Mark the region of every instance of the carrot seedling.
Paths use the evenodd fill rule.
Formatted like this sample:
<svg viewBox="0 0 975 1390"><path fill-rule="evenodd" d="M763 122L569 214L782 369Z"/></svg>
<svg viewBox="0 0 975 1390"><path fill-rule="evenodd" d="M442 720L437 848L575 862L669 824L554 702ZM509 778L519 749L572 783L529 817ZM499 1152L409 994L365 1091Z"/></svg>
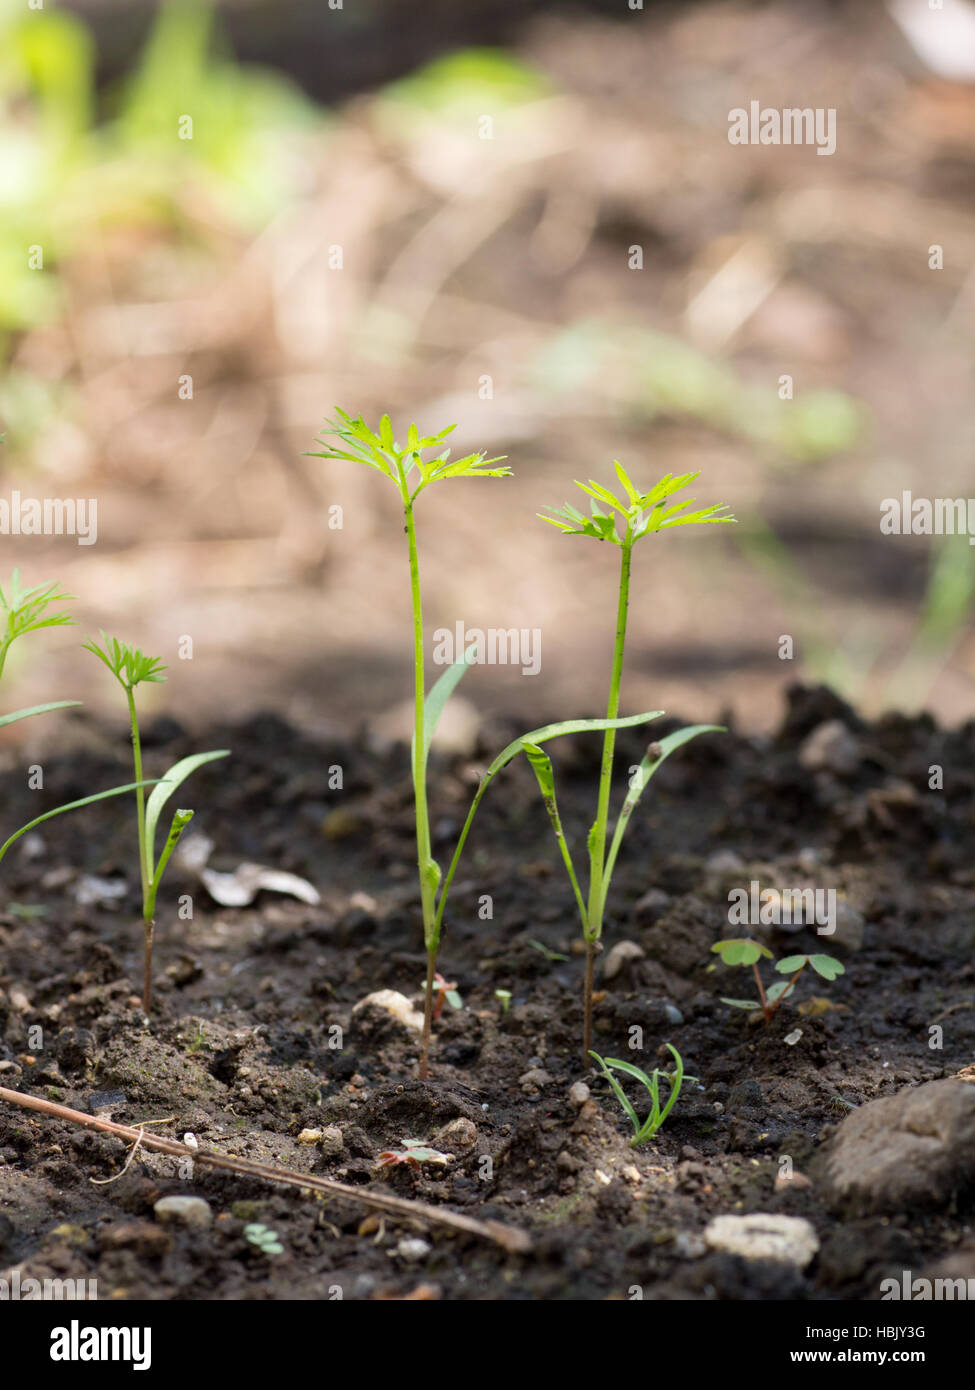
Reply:
<svg viewBox="0 0 975 1390"><path fill-rule="evenodd" d="M808 966L829 982L845 972L845 966L834 957L824 954L797 954L779 960L774 966L775 972L792 978L779 980L766 989L758 968L760 958L772 959L772 952L752 939L738 938L719 941L710 949L719 955L724 964L731 966L741 966L752 969L758 994L758 1001L722 997L721 1001L731 1007L750 1012L761 1012L767 1026L782 1003L792 992L803 971Z"/></svg>
<svg viewBox="0 0 975 1390"><path fill-rule="evenodd" d="M75 620L66 612L48 612L51 605L72 600L75 596L61 591L56 582L25 588L21 585L19 570L14 570L6 590L0 585L0 611L4 616L0 633L0 679L3 675L8 651L14 641L30 632L46 628L73 625ZM40 824L58 815L134 789L137 784L131 783L87 796L51 810L33 819L15 832L0 845L0 861L19 838ZM4 727L29 717L82 705L79 700L51 702L18 710L0 717L0 727Z"/></svg>
<svg viewBox="0 0 975 1390"><path fill-rule="evenodd" d="M336 408L337 418L317 441L324 448L310 457L364 464L386 476L399 490L405 523L412 599L414 671L414 727L411 759L415 809L417 856L424 940L427 957L424 1022L419 1069L421 1079L428 1075L437 961L447 884L439 894L443 871L433 856L427 786L428 759L432 740L443 709L469 664L470 652L447 668L430 691L426 691L423 617L415 511L418 496L432 484L450 479L510 476L511 470L498 458L487 459L481 452L451 461L443 442L456 426L450 426L431 436L420 436L416 424L410 424L404 448L395 441L389 415L382 416L378 434L369 429L361 417L355 418ZM435 450L433 458L423 456Z"/></svg>
<svg viewBox="0 0 975 1390"><path fill-rule="evenodd" d="M51 627L74 625L74 619L66 612L47 612L51 605L72 600L75 596L60 591L56 582L45 585L37 585L26 589L21 586L19 570L14 570L6 591L0 585L0 611L4 616L3 626L0 632L0 678L2 678L8 651L13 642L29 632ZM43 708L63 708L63 704ZM66 702L73 705L80 702Z"/></svg>
<svg viewBox="0 0 975 1390"><path fill-rule="evenodd" d="M619 1059L610 1058L604 1059L593 1050L589 1054L596 1060L633 1127L634 1135L630 1142L632 1147L636 1148L647 1142L662 1126L676 1103L684 1080L683 1060L675 1047L668 1043L667 1046L675 1061L675 1071L671 1073L655 1068L650 1076L634 1065ZM641 1121L623 1089L612 1073L615 1069L640 1081L648 1092L651 1104L650 1114ZM661 1108L659 1093L659 1085L661 1078L668 1083L670 1090L666 1104ZM697 1080L688 1076L689 1081Z"/></svg>
<svg viewBox="0 0 975 1390"><path fill-rule="evenodd" d="M703 725L682 728L649 745L646 754L633 775L607 852L607 837L616 730L628 723L644 723L660 715L661 710L627 722L618 719L628 611L633 546L644 537L681 525L735 522L722 503L687 512L695 499L673 500L698 474L665 475L646 493L639 492L618 460L614 466L624 491L621 497L594 481L575 484L590 497L589 517L569 504L540 516L565 534L585 536L617 546L621 554L616 628L595 820L588 834L589 872L588 897L584 899L560 821L556 803L552 765L544 751L527 743L524 748L537 778L575 896L586 945L583 1060L589 1060L592 1036L592 1003L595 958L599 950L608 893L622 839L633 811L652 776L670 754L703 732L722 731L719 726Z"/></svg>
<svg viewBox="0 0 975 1390"><path fill-rule="evenodd" d="M158 780L147 800L145 796L140 734L134 692L141 683L158 683L167 679L162 673L166 668L159 659L145 656L140 649L131 647L102 632L103 648L92 640L82 645L102 662L117 680L125 693L130 722L135 780L139 861L145 945L143 1007L148 1016L151 1006L151 971L156 896L165 870L172 854L194 814L193 810L179 809L174 813L165 843L157 861L155 857L155 834L162 808L175 790L201 765L228 755L229 750L218 750L192 755L178 761Z"/></svg>

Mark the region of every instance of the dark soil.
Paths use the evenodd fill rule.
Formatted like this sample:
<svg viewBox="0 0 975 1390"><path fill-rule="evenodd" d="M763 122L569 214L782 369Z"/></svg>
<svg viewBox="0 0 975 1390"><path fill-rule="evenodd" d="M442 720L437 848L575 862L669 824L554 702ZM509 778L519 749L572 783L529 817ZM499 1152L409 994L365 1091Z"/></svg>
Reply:
<svg viewBox="0 0 975 1390"><path fill-rule="evenodd" d="M928 720L891 717L868 726L826 691L794 689L776 737L706 736L666 763L635 817L614 885L605 945L631 940L646 952L607 982L597 975L596 1050L652 1068L673 1042L692 1076L663 1131L637 1151L611 1093L580 1061L582 960L572 902L529 769L512 764L487 798L454 893L440 966L465 1003L437 1024L432 1081L416 1081L416 1035L355 1003L375 990L398 989L419 1003L423 975L406 752L314 743L270 715L193 742L169 720L147 740L151 772L197 748L231 746L233 763L201 771L189 786L220 869L252 859L307 876L323 893L319 908L266 894L250 909L217 909L199 884L175 871L161 893L154 1016L147 1027L135 991L142 972L131 807L111 803L43 825L41 841L20 842L4 863L0 947L0 1083L88 1110L93 1093L117 1092L113 1118L177 1138L190 1130L204 1146L398 1192L529 1229L536 1246L523 1258L480 1243L202 1169L181 1177L171 1157L140 1153L118 1180L126 1155L117 1140L0 1105L0 1265L26 1274L99 1279L99 1297L170 1299L629 1299L795 1299L878 1298L880 1279L948 1255L968 1237L973 1206L839 1219L824 1202L815 1155L851 1107L956 1072L975 1061L975 724L947 733ZM848 972L833 984L805 980L767 1028L718 1000L750 993L746 974L713 967L712 942L728 932L727 891L755 879L765 886L834 886L847 905L844 927L830 944L806 929L771 936L776 955L824 948L843 958ZM713 1215L752 1211L804 1215L819 1233L820 1254L804 1273L703 1250L699 1235ZM44 792L23 792L4 807L6 825L121 777L123 740L118 757L85 751L47 768ZM594 798L598 740L556 744L562 815L572 843L583 844ZM845 774L804 771L797 750L812 728L839 717L858 738L857 765ZM434 766L437 853L446 860L467 804L475 762ZM152 1204L170 1192L204 1196L216 1219L202 1231L158 1226ZM454 1154L447 1166L374 1170L376 1155L410 1137ZM77 904L79 874L127 878L127 892L110 907ZM270 1259L250 1247L242 1232L254 1220L275 1229L286 1254ZM811 1183L775 1189L784 1155ZM620 737L620 773L643 752L639 736ZM518 730L484 730L480 757ZM193 921L176 919L177 897L193 894ZM574 1104L569 1087L585 1077L592 1099ZM304 1129L326 1130L324 1143L298 1143ZM944 768L944 790L928 789L933 764ZM333 766L344 768L344 790L328 790ZM942 1050L928 1046L932 1024L944 1027ZM493 898L493 920L478 918L485 894ZM398 1248L419 1235L430 1249Z"/></svg>

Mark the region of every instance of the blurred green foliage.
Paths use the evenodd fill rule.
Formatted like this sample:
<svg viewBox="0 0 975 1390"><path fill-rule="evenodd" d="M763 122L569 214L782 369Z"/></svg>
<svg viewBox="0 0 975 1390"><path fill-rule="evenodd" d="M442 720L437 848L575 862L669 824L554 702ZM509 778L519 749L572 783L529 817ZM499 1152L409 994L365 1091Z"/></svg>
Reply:
<svg viewBox="0 0 975 1390"><path fill-rule="evenodd" d="M414 73L387 86L377 98L376 119L390 135L409 138L434 122L440 127L459 126L467 133L483 113L499 114L547 97L552 93L551 84L544 75L499 48L468 48L435 60Z"/></svg>
<svg viewBox="0 0 975 1390"><path fill-rule="evenodd" d="M285 78L259 69L241 67L218 49L210 6L178 0L161 7L135 72L109 98L106 112L99 112L94 79L94 45L85 24L75 16L51 7L32 11L20 0L0 0L0 361L6 335L44 322L59 314L61 298L56 269L71 255L84 252L107 228L129 224L186 228L188 205L198 199L210 217L242 231L255 231L288 202L294 178L276 143L282 128L321 125L323 117Z"/></svg>
<svg viewBox="0 0 975 1390"><path fill-rule="evenodd" d="M830 389L808 390L795 400L780 400L775 387L749 384L726 362L710 357L678 337L611 320L587 319L555 333L536 356L534 377L537 388L554 395L572 395L588 389L641 424L666 416L691 419L760 447L768 462L801 464L819 461L851 450L863 437L867 422L866 407L845 393Z"/></svg>

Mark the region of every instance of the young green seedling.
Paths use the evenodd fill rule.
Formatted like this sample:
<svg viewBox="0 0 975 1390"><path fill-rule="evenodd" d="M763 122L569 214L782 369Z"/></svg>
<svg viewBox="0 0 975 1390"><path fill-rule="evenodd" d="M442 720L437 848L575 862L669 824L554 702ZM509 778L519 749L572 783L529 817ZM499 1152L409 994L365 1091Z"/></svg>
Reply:
<svg viewBox="0 0 975 1390"><path fill-rule="evenodd" d="M375 1167L379 1169L403 1165L418 1169L422 1163L431 1163L437 1165L445 1165L450 1161L447 1155L434 1149L421 1140L404 1139L400 1148L382 1152L377 1156Z"/></svg>
<svg viewBox="0 0 975 1390"><path fill-rule="evenodd" d="M434 980L434 992L433 1019L438 1020L442 1014L445 1002L452 1010L459 1010L463 1008L463 1002L455 983L446 981L440 972L436 972Z"/></svg>
<svg viewBox="0 0 975 1390"><path fill-rule="evenodd" d="M510 1010L512 999L512 991L503 988L499 988L494 991L494 996L498 1001L501 1007L501 1014L503 1018Z"/></svg>
<svg viewBox="0 0 975 1390"><path fill-rule="evenodd" d="M258 1252L266 1257L270 1257L284 1253L284 1249L277 1232L261 1223L249 1223L244 1228L244 1235L246 1239Z"/></svg>
<svg viewBox="0 0 975 1390"><path fill-rule="evenodd" d="M336 408L337 418L317 441L324 449L309 456L367 465L387 477L398 489L403 510L407 540L413 620L414 694L414 727L411 759L415 809L417 856L424 940L427 957L424 1022L419 1069L421 1079L428 1075L436 967L445 895L437 896L443 874L432 853L427 777L430 747L441 713L468 664L468 655L450 665L430 691L426 692L423 614L414 508L420 494L432 484L450 479L510 476L511 470L498 458L487 459L482 452L451 461L443 442L456 426L450 426L433 435L421 437L415 423L410 425L403 448L395 441L389 415L382 416L378 434L369 429L361 417L355 418ZM423 456L435 450L433 458Z"/></svg>
<svg viewBox="0 0 975 1390"><path fill-rule="evenodd" d="M3 626L0 632L0 678L2 678L8 651L13 642L27 633L45 628L73 625L75 620L65 611L48 613L50 605L73 600L76 596L61 592L56 582L24 589L21 585L19 570L14 570L6 591L0 585L0 610ZM63 703L39 708L64 708ZM80 702L66 702L73 705Z"/></svg>
<svg viewBox="0 0 975 1390"><path fill-rule="evenodd" d="M30 632L46 628L73 625L75 620L66 612L47 612L51 605L72 600L76 596L62 592L56 582L25 588L21 585L19 570L14 570L6 590L0 585L0 614L6 615L0 620L3 625L0 634L0 678L4 671L7 653L14 641ZM33 819L15 832L0 845L0 861L19 838L40 824L58 815L134 789L137 784L131 783L87 796L51 810ZM53 702L21 709L0 717L1 728L26 718L62 709L81 706L79 700Z"/></svg>
<svg viewBox="0 0 975 1390"><path fill-rule="evenodd" d="M809 966L824 979L831 981L845 972L845 967L834 957L824 954L797 954L779 960L774 967L777 972L792 978L776 981L766 991L758 967L758 961L762 958L773 959L771 951L748 937L718 941L710 949L719 955L725 965L751 967L759 996L758 1002L722 997L722 1002L732 1007L751 1012L760 1011L767 1026L782 1003L792 992L804 969Z"/></svg>
<svg viewBox="0 0 975 1390"><path fill-rule="evenodd" d="M722 503L688 512L695 499L673 500L698 474L665 475L648 492L639 492L618 460L613 463L624 493L620 497L594 481L575 484L590 497L590 513L588 517L569 504L540 516L565 534L586 536L619 547L621 558L615 642L611 670L596 815L588 837L589 867L588 897L584 900L558 815L551 761L539 748L526 745L525 750L535 772L576 899L586 945L583 1060L588 1061L592 1037L592 1003L595 958L599 950L607 897L621 842L631 816L650 779L669 754L703 732L721 731L718 726L689 726L650 744L644 757L632 775L608 851L606 847L616 731L624 723L618 717L626 635L633 545L643 538L677 526L734 522ZM659 710L631 722L645 722L660 715Z"/></svg>
<svg viewBox="0 0 975 1390"><path fill-rule="evenodd" d="M596 1060L633 1127L635 1136L630 1141L633 1148L639 1147L646 1142L661 1128L678 1099L684 1078L682 1057L670 1043L666 1045L674 1058L675 1070L671 1073L655 1068L650 1076L633 1064L617 1059L610 1058L604 1059L593 1050L589 1054ZM651 1103L650 1112L644 1121L640 1121L634 1108L619 1083L613 1075L611 1069L615 1069L640 1081L648 1091ZM659 1096L659 1084L661 1077L668 1082L670 1092L666 1104L661 1108ZM697 1080L688 1076L689 1081Z"/></svg>
<svg viewBox="0 0 975 1390"><path fill-rule="evenodd" d="M156 896L165 870L172 854L194 814L193 810L179 809L174 813L169 832L159 858L155 859L155 833L162 808L175 790L201 765L228 755L229 750L218 750L192 755L178 761L159 779L146 801L144 789L141 743L134 692L141 683L159 683L167 678L161 673L167 669L158 658L146 657L143 652L102 633L103 647L92 640L82 645L107 667L125 692L130 723L135 776L138 846L145 944L143 1007L148 1016L151 1006L151 971Z"/></svg>

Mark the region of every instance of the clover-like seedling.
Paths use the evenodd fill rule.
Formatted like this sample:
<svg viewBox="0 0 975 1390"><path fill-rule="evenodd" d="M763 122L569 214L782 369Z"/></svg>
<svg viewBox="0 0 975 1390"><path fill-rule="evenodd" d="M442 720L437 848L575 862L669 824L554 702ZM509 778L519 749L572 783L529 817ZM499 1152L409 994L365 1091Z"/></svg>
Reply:
<svg viewBox="0 0 975 1390"><path fill-rule="evenodd" d="M157 781L149 797L145 798L140 734L135 699L135 690L141 683L162 683L166 668L159 658L152 657L102 632L103 646L92 640L82 645L107 667L125 692L130 722L135 778L138 844L145 946L143 1006L148 1016L151 1006L151 972L156 898L162 878L172 854L194 814L193 810L179 809L174 813L167 839L157 860L155 856L155 832L163 806L176 789L201 765L228 755L229 750L218 750L192 755L178 761Z"/></svg>
<svg viewBox="0 0 975 1390"><path fill-rule="evenodd" d="M621 463L614 460L615 471L624 492L618 496L594 480L575 484L589 497L589 516L569 504L538 514L565 534L586 536L619 547L621 556L616 629L606 720L599 726L603 729L603 748L595 819L588 836L589 870L588 896L584 899L558 814L551 761L541 749L525 742L525 751L536 775L576 899L586 946L583 1057L586 1061L591 1051L594 966L599 947L607 898L620 845L631 816L652 775L672 752L704 732L724 730L708 725L685 727L651 744L632 776L607 853L607 835L616 732L623 725L649 722L663 712L658 710L626 721L618 718L628 612L632 550L638 540L678 526L735 522L723 503L692 510L694 499L674 500L675 496L696 479L697 473L663 476L648 492L639 491Z"/></svg>
<svg viewBox="0 0 975 1390"><path fill-rule="evenodd" d="M440 972L436 972L434 980L434 993L433 1016L434 1020L440 1019L445 1003L453 1010L459 1010L463 1008L463 1001L456 987L456 982L447 982Z"/></svg>
<svg viewBox="0 0 975 1390"><path fill-rule="evenodd" d="M634 1135L630 1142L635 1149L645 1143L661 1128L677 1101L684 1080L697 1081L692 1077L685 1077L682 1058L675 1047L668 1043L667 1047L676 1062L673 1074L657 1068L649 1075L633 1064L619 1059L601 1057L594 1050L589 1053L597 1062L633 1127ZM648 1092L651 1105L650 1112L644 1120L640 1120L634 1107L613 1074L615 1069L640 1081ZM659 1090L661 1078L669 1084L669 1095L665 1104L661 1108Z"/></svg>
<svg viewBox="0 0 975 1390"><path fill-rule="evenodd" d="M417 1169L424 1163L430 1163L438 1165L447 1165L450 1157L428 1145L424 1141L413 1139L405 1139L401 1141L401 1147L382 1152L377 1157L375 1166L380 1169L404 1165Z"/></svg>
<svg viewBox="0 0 975 1390"><path fill-rule="evenodd" d="M509 476L511 471L500 458L487 458L480 452L452 460L444 442L456 426L447 427L434 434L421 436L416 425L410 424L404 446L395 440L389 415L382 416L377 434L361 419L336 408L336 417L316 442L323 446L320 452L311 452L310 457L363 464L381 473L397 487L403 510L407 540L413 620L414 686L414 729L411 764L415 809L417 854L424 941L427 957L424 1022L419 1069L420 1078L428 1076L431 1027L433 1016L437 956L449 882L442 884L442 870L433 856L427 788L429 749L442 711L468 664L468 655L451 665L427 693L425 681L424 635L418 549L414 510L417 498L429 485L453 479Z"/></svg>
<svg viewBox="0 0 975 1390"><path fill-rule="evenodd" d="M731 966L741 966L752 969L758 993L758 1001L722 997L721 1001L731 1007L750 1012L761 1012L767 1026L783 1002L792 992L804 969L809 966L825 980L832 981L845 972L843 964L834 957L820 953L791 955L776 962L774 968L777 973L792 977L774 982L766 991L758 967L761 958L772 959L772 952L751 938L735 938L719 941L710 949L719 955L724 964Z"/></svg>
<svg viewBox="0 0 975 1390"><path fill-rule="evenodd" d="M267 1257L282 1254L284 1249L277 1232L261 1223L249 1223L244 1228L244 1235L247 1240L258 1252Z"/></svg>

